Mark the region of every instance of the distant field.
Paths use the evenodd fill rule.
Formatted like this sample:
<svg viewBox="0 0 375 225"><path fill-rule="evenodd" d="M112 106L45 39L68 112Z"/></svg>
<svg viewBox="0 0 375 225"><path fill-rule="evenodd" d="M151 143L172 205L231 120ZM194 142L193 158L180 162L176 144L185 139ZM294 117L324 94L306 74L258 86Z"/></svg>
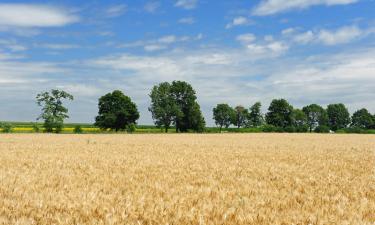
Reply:
<svg viewBox="0 0 375 225"><path fill-rule="evenodd" d="M240 134L124 135L64 135L42 134L0 134L0 224L375 224L375 182L374 178L375 152L375 135L265 134Z"/></svg>

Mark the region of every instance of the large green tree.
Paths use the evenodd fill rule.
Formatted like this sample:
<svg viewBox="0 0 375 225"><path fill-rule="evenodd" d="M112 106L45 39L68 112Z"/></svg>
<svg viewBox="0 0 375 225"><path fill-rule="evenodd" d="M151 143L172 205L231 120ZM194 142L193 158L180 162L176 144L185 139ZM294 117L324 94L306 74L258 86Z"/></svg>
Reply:
<svg viewBox="0 0 375 225"><path fill-rule="evenodd" d="M55 131L57 133L61 132L63 127L64 119L69 118L68 114L68 110L63 104L63 100L73 100L73 96L70 94L62 90L53 89L49 92L45 92L41 93L36 96L36 101L38 105L42 107L42 113L37 119L44 119L44 127L47 132L51 132Z"/></svg>
<svg viewBox="0 0 375 225"><path fill-rule="evenodd" d="M328 117L327 113L325 109L319 105L315 104L310 104L310 105L303 107L302 111L306 114L307 118L307 123L309 127L309 131L312 132L316 127L324 125L327 125L328 121Z"/></svg>
<svg viewBox="0 0 375 225"><path fill-rule="evenodd" d="M261 104L260 102L256 102L255 104L250 107L250 111L248 115L248 125L254 127L258 127L262 125L264 120L261 111Z"/></svg>
<svg viewBox="0 0 375 225"><path fill-rule="evenodd" d="M99 114L96 118L95 125L103 129L109 129L117 131L126 129L129 125L134 125L139 118L139 113L137 107L135 103L131 101L130 97L126 96L120 90L116 90L111 93L109 93L101 97L98 104L99 110Z"/></svg>
<svg viewBox="0 0 375 225"><path fill-rule="evenodd" d="M373 121L373 116L369 113L367 109L363 108L363 109L358 110L352 115L352 119L351 126L360 128L365 129L370 129L374 123L375 121Z"/></svg>
<svg viewBox="0 0 375 225"><path fill-rule="evenodd" d="M345 128L349 125L350 121L350 115L347 108L346 108L344 104L340 103L338 104L331 104L327 106L328 122L329 126L331 130L335 131L339 129Z"/></svg>
<svg viewBox="0 0 375 225"><path fill-rule="evenodd" d="M191 129L197 132L202 132L205 125L205 121L201 112L200 107L196 100L197 99L195 91L190 84L184 81L173 81L170 88L171 94L178 108L178 113L175 119L176 132L186 132Z"/></svg>
<svg viewBox="0 0 375 225"><path fill-rule="evenodd" d="M284 99L273 99L268 109L268 111L266 115L266 122L271 125L284 128L288 126L292 126L293 118L293 107Z"/></svg>
<svg viewBox="0 0 375 225"><path fill-rule="evenodd" d="M308 122L306 114L301 110L299 109L294 109L293 112L293 127L295 127L296 131L299 132L306 132L308 130L307 125Z"/></svg>
<svg viewBox="0 0 375 225"><path fill-rule="evenodd" d="M167 82L163 82L158 85L155 85L151 91L150 95L151 101L151 105L148 110L152 113L152 116L157 127L164 127L166 134L172 124L176 122L176 118L181 117L182 112L178 106L171 91L171 84Z"/></svg>
<svg viewBox="0 0 375 225"><path fill-rule="evenodd" d="M213 110L213 118L215 122L216 125L220 127L220 132L221 132L223 127L227 128L231 125L233 117L235 117L236 112L227 104L218 104Z"/></svg>
<svg viewBox="0 0 375 225"><path fill-rule="evenodd" d="M243 107L242 105L239 105L234 108L235 114L233 118L233 124L239 128L245 126L247 123L248 114L248 110Z"/></svg>

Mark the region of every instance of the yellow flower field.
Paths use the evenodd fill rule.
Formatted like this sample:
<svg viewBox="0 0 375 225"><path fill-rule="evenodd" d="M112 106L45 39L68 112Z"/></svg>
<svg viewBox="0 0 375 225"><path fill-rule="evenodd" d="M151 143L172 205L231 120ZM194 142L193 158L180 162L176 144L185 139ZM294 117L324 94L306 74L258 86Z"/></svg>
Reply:
<svg viewBox="0 0 375 225"><path fill-rule="evenodd" d="M205 134L201 135L189 134L90 135L21 134L0 134L0 224L183 224L368 224L375 224L375 135L264 134Z"/></svg>

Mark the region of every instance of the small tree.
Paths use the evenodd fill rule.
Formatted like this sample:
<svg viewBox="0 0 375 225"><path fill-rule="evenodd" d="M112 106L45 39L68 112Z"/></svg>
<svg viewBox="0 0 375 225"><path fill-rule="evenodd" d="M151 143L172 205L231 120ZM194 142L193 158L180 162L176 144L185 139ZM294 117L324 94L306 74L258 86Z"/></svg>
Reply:
<svg viewBox="0 0 375 225"><path fill-rule="evenodd" d="M297 132L306 132L308 130L307 121L307 117L303 111L299 109L294 109L293 112L293 126Z"/></svg>
<svg viewBox="0 0 375 225"><path fill-rule="evenodd" d="M266 115L266 120L269 125L274 125L272 126L284 128L292 125L293 117L293 107L284 99L273 99L268 109L268 113Z"/></svg>
<svg viewBox="0 0 375 225"><path fill-rule="evenodd" d="M247 123L248 114L248 110L243 107L244 106L238 105L240 106L236 106L234 110L235 111L235 115L233 119L233 124L239 128L246 125Z"/></svg>
<svg viewBox="0 0 375 225"><path fill-rule="evenodd" d="M307 123L309 127L309 131L312 132L317 126L326 125L327 125L328 121L328 116L326 110L322 107L316 104L313 104L303 107L302 111L306 114L307 118Z"/></svg>
<svg viewBox="0 0 375 225"><path fill-rule="evenodd" d="M264 120L261 111L261 104L260 102L256 102L253 106L250 107L250 111L248 115L248 122L249 126L256 127L258 127L262 125Z"/></svg>
<svg viewBox="0 0 375 225"><path fill-rule="evenodd" d="M331 104L327 106L328 121L330 129L334 131L345 128L349 125L350 121L350 115L347 109L344 104L340 103L338 104Z"/></svg>
<svg viewBox="0 0 375 225"><path fill-rule="evenodd" d="M79 134L83 133L83 130L81 126L80 125L76 125L73 130L73 131L75 134Z"/></svg>
<svg viewBox="0 0 375 225"><path fill-rule="evenodd" d="M220 132L222 131L222 127L228 128L231 125L233 117L234 117L235 113L235 111L227 104L218 104L213 110L213 119L215 120L215 124L219 126L220 128Z"/></svg>
<svg viewBox="0 0 375 225"><path fill-rule="evenodd" d="M9 123L0 123L0 128L1 128L3 133L11 133L13 129L13 125Z"/></svg>
<svg viewBox="0 0 375 225"><path fill-rule="evenodd" d="M139 117L139 113L136 104L131 101L130 97L126 96L120 90L116 90L111 93L106 94L99 99L99 114L96 119L95 125L103 129L109 129L117 131L126 129L130 124L135 124Z"/></svg>
<svg viewBox="0 0 375 225"><path fill-rule="evenodd" d="M69 118L68 113L68 109L63 106L63 100L73 100L73 96L67 92L60 90L54 89L49 92L45 92L41 93L36 96L36 101L38 105L42 107L42 111L41 115L36 120L43 119L44 121L44 125L46 132L52 132L55 130L56 133L60 133L63 127L64 119Z"/></svg>
<svg viewBox="0 0 375 225"><path fill-rule="evenodd" d="M375 121L373 121L373 116L369 113L367 109L363 108L355 112L352 117L352 121L351 125L352 127L356 127L364 129L371 129L371 128Z"/></svg>

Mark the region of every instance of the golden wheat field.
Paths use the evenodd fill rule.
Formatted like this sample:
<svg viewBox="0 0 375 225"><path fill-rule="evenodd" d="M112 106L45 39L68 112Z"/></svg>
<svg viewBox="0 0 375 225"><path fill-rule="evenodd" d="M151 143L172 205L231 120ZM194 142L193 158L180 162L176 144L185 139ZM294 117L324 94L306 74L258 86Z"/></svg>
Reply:
<svg viewBox="0 0 375 225"><path fill-rule="evenodd" d="M375 135L266 134L195 134L169 135L158 134L150 135L58 135L36 134L0 134L0 224L197 224L375 224Z"/></svg>

